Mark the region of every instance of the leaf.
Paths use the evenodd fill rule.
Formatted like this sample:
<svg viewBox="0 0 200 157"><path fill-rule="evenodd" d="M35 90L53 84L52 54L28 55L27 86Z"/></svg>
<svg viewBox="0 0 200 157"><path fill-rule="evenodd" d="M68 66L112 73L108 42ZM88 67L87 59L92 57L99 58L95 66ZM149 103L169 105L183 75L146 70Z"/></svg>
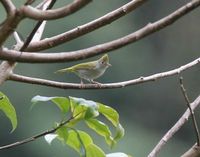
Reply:
<svg viewBox="0 0 200 157"><path fill-rule="evenodd" d="M65 141L65 143L71 147L79 153L81 157L105 157L105 155L103 151L97 146L94 144L92 139L86 132L70 128L68 128L65 126L58 129L57 134L58 135L60 140ZM71 129L73 130L68 130Z"/></svg>
<svg viewBox="0 0 200 157"><path fill-rule="evenodd" d="M64 126L63 126L59 128L56 132L60 140L65 141L63 142L67 141L69 133L68 135L68 127Z"/></svg>
<svg viewBox="0 0 200 157"><path fill-rule="evenodd" d="M100 149L97 145L93 144L91 144L87 146L86 149L87 154L86 157L106 157L105 153L103 152L101 148Z"/></svg>
<svg viewBox="0 0 200 157"><path fill-rule="evenodd" d="M114 153L106 154L106 157L132 157L124 153L118 152L116 153Z"/></svg>
<svg viewBox="0 0 200 157"><path fill-rule="evenodd" d="M82 131L73 129L74 130L69 130L68 133L68 137L66 143L68 145L77 151L81 156L85 156L86 155L86 151L85 147L86 147L91 144L93 143L93 142L90 136L86 133Z"/></svg>
<svg viewBox="0 0 200 157"><path fill-rule="evenodd" d="M89 119L85 121L88 126L92 129L98 134L104 137L108 145L112 147L113 146L115 142L112 136L112 134L108 126L106 125L102 122L96 119Z"/></svg>
<svg viewBox="0 0 200 157"><path fill-rule="evenodd" d="M98 103L99 105L99 112L105 116L115 127L117 127L119 123L119 115L116 110L108 106Z"/></svg>
<svg viewBox="0 0 200 157"><path fill-rule="evenodd" d="M69 99L65 97L56 97L53 99L52 100L60 109L63 113L67 113L69 110L70 106Z"/></svg>
<svg viewBox="0 0 200 157"><path fill-rule="evenodd" d="M59 135L56 134L48 134L44 136L45 139L48 144L51 144L54 139Z"/></svg>
<svg viewBox="0 0 200 157"><path fill-rule="evenodd" d="M17 125L17 117L16 112L14 107L9 100L8 97L1 92L0 93L0 98L1 96L0 105L0 110L2 110L10 121L12 125L12 129L11 133L12 132L16 129Z"/></svg>
<svg viewBox="0 0 200 157"><path fill-rule="evenodd" d="M124 136L125 132L125 131L121 124L119 123L116 129L117 131L116 132L116 136L115 134L114 140L118 140L122 138Z"/></svg>
<svg viewBox="0 0 200 157"><path fill-rule="evenodd" d="M97 117L99 115L98 108L98 104L95 102L90 100L86 100L82 98L70 97L69 96L70 101L71 109L73 113L73 116L77 116L79 113L79 116L77 117L87 119L94 117Z"/></svg>
<svg viewBox="0 0 200 157"><path fill-rule="evenodd" d="M114 141L121 139L124 135L124 129L120 123L119 122L119 115L116 110L110 107L99 103L99 112L102 114L115 126L116 130L116 134L113 140ZM111 143L113 144L115 143ZM110 145L112 146L114 145Z"/></svg>
<svg viewBox="0 0 200 157"><path fill-rule="evenodd" d="M37 95L38 96L33 97L31 101L33 104L34 105L39 102L43 102L50 101L57 105L61 111L61 112L66 113L69 111L70 106L69 99L65 97L49 97Z"/></svg>

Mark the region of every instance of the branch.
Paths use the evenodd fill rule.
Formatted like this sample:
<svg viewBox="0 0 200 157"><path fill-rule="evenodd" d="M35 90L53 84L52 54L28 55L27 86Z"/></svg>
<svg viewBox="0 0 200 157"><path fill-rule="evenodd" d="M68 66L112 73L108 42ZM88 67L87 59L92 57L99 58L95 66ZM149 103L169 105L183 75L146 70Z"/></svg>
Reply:
<svg viewBox="0 0 200 157"><path fill-rule="evenodd" d="M13 1L7 0L1 0L1 2L5 9L7 13L7 15L15 14L14 13L16 8L15 7L13 3L11 2Z"/></svg>
<svg viewBox="0 0 200 157"><path fill-rule="evenodd" d="M57 88L70 89L103 89L122 88L128 86L142 83L151 81L155 81L162 78L172 76L180 73L185 70L190 68L200 63L200 58L197 59L176 69L165 72L159 73L145 77L139 77L139 78L127 81L114 83L100 84L84 84L84 86L80 84L70 83L66 83L53 81L37 78L35 78L24 76L11 73L9 78L7 79L14 81L27 83L32 84L36 84L40 85L53 87Z"/></svg>
<svg viewBox="0 0 200 157"><path fill-rule="evenodd" d="M25 50L30 51L39 51L50 48L50 47L54 47L79 37L83 35L93 31L101 27L109 24L113 22L123 16L129 13L147 1L148 0L132 0L132 1L111 12L97 19L88 23L77 27L71 30L53 37L44 39L39 42L35 42L31 43L27 49Z"/></svg>
<svg viewBox="0 0 200 157"><path fill-rule="evenodd" d="M152 151L148 156L149 157L156 157L156 156L161 149L173 136L188 120L188 119L191 114L191 113L188 108L185 113L182 116L176 123L162 138ZM200 103L200 94L190 105L193 111Z"/></svg>
<svg viewBox="0 0 200 157"><path fill-rule="evenodd" d="M60 8L52 10L48 10L44 11L40 10L28 5L27 7L26 5L20 8L21 13L26 17L37 20L51 20L61 18L71 14L75 12L83 7L88 4L92 0L73 0L75 1L70 4Z"/></svg>
<svg viewBox="0 0 200 157"><path fill-rule="evenodd" d="M138 40L171 24L189 12L196 8L200 5L200 0L193 0L177 10L171 14L160 20L151 24L151 23L139 30L133 33L113 41L102 44L85 49L74 51L69 52L53 53L35 53L19 52L15 51L7 50L0 51L0 59L10 60L15 61L22 62L43 63L62 62L78 60L86 58L114 50L122 47Z"/></svg>
<svg viewBox="0 0 200 157"><path fill-rule="evenodd" d="M34 41L38 41L40 40L44 30L46 23L46 21L41 20L40 22L39 20L35 26L32 31L26 39L26 40L20 50L20 51L24 51L28 46L31 42L32 40ZM51 1L47 0L49 1L43 1L45 2L41 4L40 8L43 10L47 10L52 8L56 1L57 0L49 0Z"/></svg>
<svg viewBox="0 0 200 157"><path fill-rule="evenodd" d="M15 67L15 63L13 62L3 61L0 65L0 86L2 84L9 78L10 74L14 68Z"/></svg>
<svg viewBox="0 0 200 157"><path fill-rule="evenodd" d="M8 19L3 26L3 29L0 30L0 32L3 31L6 31L1 34L1 32L0 34L0 41L5 42L6 39L9 35L14 29L15 25L16 27L19 22L20 22L22 18L21 15L15 14L17 15L11 15ZM12 72L16 65L15 62L5 61L3 61L0 66L0 85L4 83L8 78L10 74ZM15 50L19 50L23 48L26 48L34 36L34 31L33 31L23 45L20 40L19 42L18 34L16 33L14 33L15 38L17 41L17 43L14 48ZM42 6L49 2L44 2ZM13 24L13 27L9 25L10 23ZM2 38L1 39L1 35L4 35L6 36L2 36ZM55 3L52 2L50 5ZM37 31L37 29L33 29L36 31ZM39 26L38 24L37 26ZM42 33L41 31L40 33Z"/></svg>
<svg viewBox="0 0 200 157"><path fill-rule="evenodd" d="M183 157L199 157L200 155L200 147L195 144L195 145L190 148L187 152L180 156Z"/></svg>
<svg viewBox="0 0 200 157"><path fill-rule="evenodd" d="M0 29L0 46L2 46L5 41L6 41L10 34L11 35L13 33L17 26L23 18L23 16L17 11L15 7L10 0L9 1L5 0L0 1L4 4L4 7L7 7L7 12L9 11L8 17L7 18L3 23Z"/></svg>
<svg viewBox="0 0 200 157"><path fill-rule="evenodd" d="M185 100L188 108L189 108L189 110L191 113L192 122L194 127L195 133L196 134L197 146L200 146L200 138L199 131L197 123L194 112L191 107L190 104L190 102L185 88L183 84L183 77L180 77L180 82L181 90L183 94Z"/></svg>
<svg viewBox="0 0 200 157"><path fill-rule="evenodd" d="M34 0L27 0L24 5L30 5L36 1Z"/></svg>
<svg viewBox="0 0 200 157"><path fill-rule="evenodd" d="M13 49L17 50L21 50L19 49L21 48L23 44L23 40L20 38L19 34L15 31L13 34L16 44L13 46Z"/></svg>
<svg viewBox="0 0 200 157"><path fill-rule="evenodd" d="M71 117L67 120L63 122L62 122L56 127L52 129L41 133L31 137L25 139L14 143L3 146L0 146L0 150L12 148L17 146L21 145L34 141L39 138L44 137L45 135L53 133L63 126L65 125L78 116L80 113L79 113L76 115Z"/></svg>

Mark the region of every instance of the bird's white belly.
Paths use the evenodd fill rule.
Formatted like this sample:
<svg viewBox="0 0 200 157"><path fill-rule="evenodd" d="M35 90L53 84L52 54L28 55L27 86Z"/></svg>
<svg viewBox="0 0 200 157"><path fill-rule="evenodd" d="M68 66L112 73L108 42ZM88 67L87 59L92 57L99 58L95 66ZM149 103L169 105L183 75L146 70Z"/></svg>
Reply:
<svg viewBox="0 0 200 157"><path fill-rule="evenodd" d="M106 70L101 70L101 71L96 69L94 70L91 69L89 70L82 69L78 71L80 72L77 73L78 76L84 79L89 80L87 79L91 80L95 79L101 76L105 71Z"/></svg>

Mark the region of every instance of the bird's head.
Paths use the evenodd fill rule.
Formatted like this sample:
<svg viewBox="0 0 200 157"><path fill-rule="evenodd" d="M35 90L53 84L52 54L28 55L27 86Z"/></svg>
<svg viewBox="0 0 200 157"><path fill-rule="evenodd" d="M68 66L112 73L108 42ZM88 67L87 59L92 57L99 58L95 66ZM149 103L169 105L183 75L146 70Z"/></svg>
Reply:
<svg viewBox="0 0 200 157"><path fill-rule="evenodd" d="M98 61L99 65L102 67L106 67L106 68L112 65L109 63L109 58L107 54L103 55Z"/></svg>

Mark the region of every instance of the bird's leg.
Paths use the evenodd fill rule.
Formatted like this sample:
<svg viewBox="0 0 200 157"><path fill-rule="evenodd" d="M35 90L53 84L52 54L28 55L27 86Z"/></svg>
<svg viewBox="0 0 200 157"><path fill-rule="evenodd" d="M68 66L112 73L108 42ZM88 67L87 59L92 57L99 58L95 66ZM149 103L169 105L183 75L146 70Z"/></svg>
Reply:
<svg viewBox="0 0 200 157"><path fill-rule="evenodd" d="M80 84L82 89L83 87L84 89L84 83L82 79L81 80Z"/></svg>
<svg viewBox="0 0 200 157"><path fill-rule="evenodd" d="M96 84L100 84L102 83L92 80L89 81L92 83Z"/></svg>
<svg viewBox="0 0 200 157"><path fill-rule="evenodd" d="M102 84L99 82L93 80L89 80L92 82L90 83L97 84L99 87L100 89Z"/></svg>

